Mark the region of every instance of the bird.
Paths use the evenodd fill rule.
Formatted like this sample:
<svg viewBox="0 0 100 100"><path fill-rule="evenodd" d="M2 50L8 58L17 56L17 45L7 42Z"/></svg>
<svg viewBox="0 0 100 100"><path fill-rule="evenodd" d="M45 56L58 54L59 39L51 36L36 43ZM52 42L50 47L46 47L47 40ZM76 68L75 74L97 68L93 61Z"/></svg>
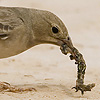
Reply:
<svg viewBox="0 0 100 100"><path fill-rule="evenodd" d="M23 52L37 45L42 44L53 44L59 46L60 46L65 43L67 43L70 48L73 46L71 39L68 33L68 31L66 27L60 18L59 18L54 14L49 11L36 9L31 8L13 7L0 7L0 59L9 57L14 56Z"/></svg>
<svg viewBox="0 0 100 100"><path fill-rule="evenodd" d="M9 57L14 56L23 52L37 45L42 44L53 44L59 46L60 46L61 52L66 55L69 53L73 54L73 52L76 53L74 56L70 56L70 57L72 61L74 57L78 57L77 56L76 54L81 54L76 50L78 49L74 48L72 41L70 37L67 29L65 25L60 18L56 16L56 15L49 11L36 9L31 8L15 7L6 7L0 6L0 59ZM13 86L6 82L0 82L0 91L7 90L5 91L15 92L30 91L35 90L36 92L36 89L32 88L25 89L23 88L17 88ZM72 87L76 89L76 93L79 89L83 95L84 93L84 91L91 91L91 89L96 85L94 84L83 85L84 78L83 76L82 79L82 83L79 76L76 82L76 87ZM78 63L79 69L81 65L82 68L84 68L86 67ZM79 62L80 62L82 57L79 56ZM85 72L81 74L84 76ZM80 72L78 72L78 75L80 75ZM84 62L84 58L82 61ZM80 70L82 73L82 69ZM75 51L75 52L73 51L74 49Z"/></svg>
<svg viewBox="0 0 100 100"><path fill-rule="evenodd" d="M42 44L53 44L61 47L63 44L67 44L67 45L69 49L73 47L73 45L70 36L69 37L68 31L66 27L62 21L61 19L51 12L46 10L42 10L30 8L16 7L6 7L0 6L0 59L4 58L8 58L9 57L14 56L23 52L37 45ZM0 82L0 86L3 88L1 90L5 89L9 91L15 92L16 91L23 91L25 90L17 88L17 89L9 84L10 83L4 82ZM28 90L33 90L31 89L25 89Z"/></svg>

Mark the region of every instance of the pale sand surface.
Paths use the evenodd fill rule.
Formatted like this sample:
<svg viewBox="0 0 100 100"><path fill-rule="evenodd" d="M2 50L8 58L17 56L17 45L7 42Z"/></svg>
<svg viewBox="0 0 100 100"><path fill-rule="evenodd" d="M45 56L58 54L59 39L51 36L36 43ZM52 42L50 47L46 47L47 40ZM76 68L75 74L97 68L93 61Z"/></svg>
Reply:
<svg viewBox="0 0 100 100"><path fill-rule="evenodd" d="M1 93L0 91L0 100L100 100L100 52L99 54L100 48L100 0L0 0L0 5L9 6L18 6L35 8L48 10L53 12L60 17L68 28L69 32L74 44L84 56L85 59L88 66L87 67L85 78L85 82L86 84L91 83L96 83L96 87L90 92L86 92L82 97L80 92L75 93L75 91L71 89L75 85L76 75L76 66L74 63L74 61L70 61L68 56L64 56L60 51L59 47L52 45L41 45L34 47L31 49L21 54L11 58L5 59L0 60L0 81L5 81L10 83L19 87L34 87L37 91L26 92L18 93L13 93L7 92Z"/></svg>

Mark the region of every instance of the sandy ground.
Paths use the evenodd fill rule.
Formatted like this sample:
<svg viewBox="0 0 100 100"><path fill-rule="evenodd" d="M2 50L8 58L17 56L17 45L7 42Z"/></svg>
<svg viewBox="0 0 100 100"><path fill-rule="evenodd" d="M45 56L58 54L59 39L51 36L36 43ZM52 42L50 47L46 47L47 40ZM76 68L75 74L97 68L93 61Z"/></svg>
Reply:
<svg viewBox="0 0 100 100"><path fill-rule="evenodd" d="M4 92L4 93L0 92L0 100L100 100L100 76L99 78L100 72L100 52L99 54L100 48L100 33L99 35L100 29L100 0L0 0L0 5L7 6L18 6L36 8L48 10L54 13L60 17L68 28L69 32L74 44L80 51L84 56L85 59L88 66L86 71L85 82L86 84L91 83L96 83L96 87L90 92L86 92L82 97L80 92L74 93L76 92L70 88L74 86L75 86L76 74L76 67L74 63L74 61L70 61L68 56L64 56L60 51L59 47L58 47L54 45L41 45L34 47L31 49L21 54L14 57L9 58L0 60L0 81L5 81L10 83L19 87L34 87L37 91L36 93L36 91L17 93Z"/></svg>

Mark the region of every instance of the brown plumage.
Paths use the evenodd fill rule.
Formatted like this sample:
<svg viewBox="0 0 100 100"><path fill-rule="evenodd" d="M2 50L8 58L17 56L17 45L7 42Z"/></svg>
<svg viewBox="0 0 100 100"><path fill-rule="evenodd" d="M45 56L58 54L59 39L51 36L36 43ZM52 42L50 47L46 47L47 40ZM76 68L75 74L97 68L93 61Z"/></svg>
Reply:
<svg viewBox="0 0 100 100"><path fill-rule="evenodd" d="M4 58L16 55L36 45L44 43L49 43L57 45L61 46L59 45L63 44L61 43L68 42L69 46L72 46L72 44L68 34L68 32L65 26L61 20L55 15L52 13L48 11L33 9L24 8L12 7L0 7L0 58Z"/></svg>

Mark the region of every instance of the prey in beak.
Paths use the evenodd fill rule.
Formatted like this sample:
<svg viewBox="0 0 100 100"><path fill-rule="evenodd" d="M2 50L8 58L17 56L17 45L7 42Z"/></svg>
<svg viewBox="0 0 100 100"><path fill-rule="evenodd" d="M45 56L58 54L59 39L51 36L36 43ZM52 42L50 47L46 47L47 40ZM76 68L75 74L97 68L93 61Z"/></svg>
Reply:
<svg viewBox="0 0 100 100"><path fill-rule="evenodd" d="M74 47L70 38L71 37L67 37L67 39L63 39L60 41L63 41L59 44L61 44L60 49L63 54L67 55L68 53L72 54L70 56L70 60L75 60L75 64L77 64L77 75L76 86L71 89L76 89L76 93L77 92L80 90L82 95L85 93L83 92L90 91L91 91L92 88L96 86L95 85L94 83L86 85L84 85L84 77L86 68L86 64L82 54Z"/></svg>

